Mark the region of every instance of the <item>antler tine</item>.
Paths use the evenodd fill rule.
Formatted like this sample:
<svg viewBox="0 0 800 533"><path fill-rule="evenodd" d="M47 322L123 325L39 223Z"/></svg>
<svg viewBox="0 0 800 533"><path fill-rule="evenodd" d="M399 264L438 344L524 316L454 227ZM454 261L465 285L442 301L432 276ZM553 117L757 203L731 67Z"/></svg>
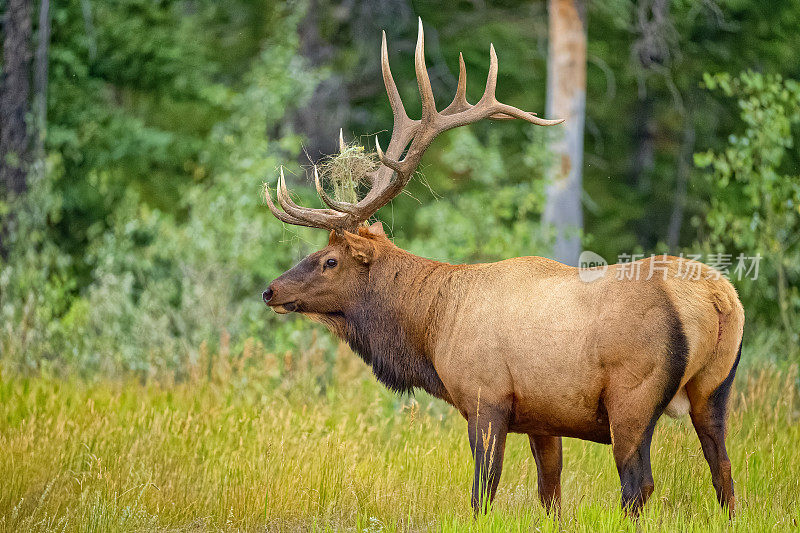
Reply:
<svg viewBox="0 0 800 533"><path fill-rule="evenodd" d="M480 102L496 103L496 97L495 97L498 69L498 59L493 44L490 43L490 63L485 90Z"/></svg>
<svg viewBox="0 0 800 533"><path fill-rule="evenodd" d="M466 98L466 71L465 64L462 53L459 53L459 73L457 89L453 100L450 105L441 112L442 115L448 115L469 109L471 106Z"/></svg>
<svg viewBox="0 0 800 533"><path fill-rule="evenodd" d="M422 109L422 121L427 122L432 121L434 116L437 114L433 93L426 67L424 55L424 32L422 22L420 16L418 28L418 37L415 52L415 70L421 99Z"/></svg>
<svg viewBox="0 0 800 533"><path fill-rule="evenodd" d="M400 162L396 160L390 158L386 156L380 146L379 140L376 134L375 139L376 151L381 163L392 170L396 172L402 172L402 168Z"/></svg>
<svg viewBox="0 0 800 533"><path fill-rule="evenodd" d="M517 108L497 101L496 94L497 77L499 68L497 56L493 44L490 44L490 63L485 90L479 102L473 106L467 103L467 107L461 112L441 113L448 116L448 122L443 129L450 129L486 118L497 120L509 120L517 118L536 125L549 126L562 123L564 119L552 120L539 118L536 114L524 111ZM456 103L454 102L448 109Z"/></svg>
<svg viewBox="0 0 800 533"><path fill-rule="evenodd" d="M512 106L498 102L495 106L493 114L488 117L497 120L508 120L516 118L523 120L535 125L546 126L556 125L564 122L564 119L546 119L538 117L535 113L524 111Z"/></svg>
<svg viewBox="0 0 800 533"><path fill-rule="evenodd" d="M277 208L273 202L271 196L268 183L264 182L263 185L263 196L266 202L271 213L277 218L283 222L291 224L295 222L296 220Z"/></svg>
<svg viewBox="0 0 800 533"><path fill-rule="evenodd" d="M263 195L270 211L274 216L283 222L288 224L305 226L308 227L317 227L306 221L292 216L291 216L277 208L273 202L271 196L269 189L269 185L265 182L263 185Z"/></svg>
<svg viewBox="0 0 800 533"><path fill-rule="evenodd" d="M459 77L457 91L452 103L441 114L436 111L432 89L425 65L424 52L424 32L420 19L415 57L415 68L422 104L422 117L420 121L396 122L387 154L385 155L376 141L376 150L383 166L373 174L373 186L362 200L356 204L361 214L372 214L398 194L411 178L425 151L435 137L441 132L490 117L506 119L519 118L535 124L550 125L561 122L540 119L534 115L498 102L495 97L498 69L498 61L494 47L490 45L490 64L485 91L480 101L474 107L466 99L466 69L462 54L459 58ZM403 149L410 140L410 145L404 157L400 159ZM398 175L392 180L393 172ZM391 93L391 87L386 89ZM385 37L383 43L385 49Z"/></svg>
<svg viewBox="0 0 800 533"><path fill-rule="evenodd" d="M295 218L307 222L307 226L329 229L335 229L339 227L343 221L344 214L330 209L318 209L301 207L294 203L289 196L286 186L282 166L277 189L277 195L278 202L286 213Z"/></svg>
<svg viewBox="0 0 800 533"><path fill-rule="evenodd" d="M343 132L342 128L340 128L339 135L339 149L340 153L343 153L346 149L346 145L343 138Z"/></svg>
<svg viewBox="0 0 800 533"><path fill-rule="evenodd" d="M324 190L320 179L316 165L315 164L313 169L315 181L315 186L318 194L325 204L337 211L350 214L357 214L357 210L353 204L346 202L341 202L331 199Z"/></svg>
<svg viewBox="0 0 800 533"><path fill-rule="evenodd" d="M395 123L403 122L409 120L396 85L391 72L388 57L388 50L385 31L382 31L381 58L381 65L382 75L387 92Z"/></svg>
<svg viewBox="0 0 800 533"><path fill-rule="evenodd" d="M301 207L297 205L290 199L288 191L285 184L285 178L283 170L281 166L278 183L276 189L276 195L278 202L285 212L291 216L298 219L305 220L305 218Z"/></svg>

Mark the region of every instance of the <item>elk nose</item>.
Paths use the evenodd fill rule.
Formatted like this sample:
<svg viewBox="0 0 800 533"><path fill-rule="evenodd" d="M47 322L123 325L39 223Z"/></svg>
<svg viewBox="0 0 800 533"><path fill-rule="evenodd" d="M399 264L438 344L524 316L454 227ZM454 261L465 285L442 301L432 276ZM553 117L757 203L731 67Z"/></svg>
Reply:
<svg viewBox="0 0 800 533"><path fill-rule="evenodd" d="M262 297L265 303L269 303L273 296L273 291L271 287L268 287L267 290L262 293Z"/></svg>

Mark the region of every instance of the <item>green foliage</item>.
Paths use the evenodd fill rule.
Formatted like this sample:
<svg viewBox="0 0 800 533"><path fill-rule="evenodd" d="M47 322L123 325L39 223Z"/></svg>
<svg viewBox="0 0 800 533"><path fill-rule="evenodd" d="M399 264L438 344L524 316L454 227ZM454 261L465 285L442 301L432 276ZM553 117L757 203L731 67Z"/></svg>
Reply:
<svg viewBox="0 0 800 533"><path fill-rule="evenodd" d="M275 316L264 309L258 294L271 279L326 240L324 232L284 226L271 217L258 197L261 182L275 183L278 167L285 166L290 187L304 205L321 206L304 165L323 133L334 152L337 129L365 134L361 155L371 155L373 133L386 147L392 120L377 62L381 29L386 29L393 72L410 116L418 116L419 100L413 65L418 14L425 21L427 61L439 110L447 105L455 89L460 51L469 72L467 94L474 103L483 89L490 41L499 55L498 98L541 114L545 110L547 10L545 2L457 2L444 11L439 2L319 2L260 0L119 0L103 1L69 0L52 5L48 106L43 178L32 185L29 197L0 205L2 222L11 225L0 264L1 347L4 363L23 369L70 367L88 374L184 367L204 343L217 346L227 335L236 349L252 336L276 351L311 345L315 327L299 318ZM773 73L800 79L798 8L788 1L766 8L751 1L670 2L666 26L645 33L641 22L654 18L630 0L588 4L587 122L585 149L585 245L607 257L660 247L677 204L681 162L693 152L709 167L709 180L700 180L686 164L686 214L675 252L699 242L733 253L763 254L761 278L737 283L747 306L748 321L767 339L797 339L798 285L796 149L791 143L796 111L794 82L779 82ZM551 236L540 225L547 164L547 130L520 123L486 121L447 133L432 144L407 192L377 213L396 243L418 254L450 262L491 261L519 255L549 255ZM707 70L737 72L752 68L770 74L742 78L706 77L707 85L721 88L731 98L719 98L699 85ZM739 129L738 115L742 113L749 129L729 142L728 133ZM319 133L297 117L304 113L326 127ZM649 56L639 54L643 41L656 45Z"/></svg>
<svg viewBox="0 0 800 533"><path fill-rule="evenodd" d="M4 216L4 222L10 226L4 244L7 248L7 258L0 258L0 354L4 363L14 362L26 369L33 368L46 361L62 357L68 348L64 341L63 328L58 325L63 316L66 324L70 324L69 310L73 302L72 292L76 290L76 280L71 275L72 258L61 251L48 235L47 219L57 220L60 214L60 198L52 192L51 179L32 183L27 195L17 198L7 205L14 217ZM47 167L53 166L51 157Z"/></svg>
<svg viewBox="0 0 800 533"><path fill-rule="evenodd" d="M5 363L21 368L70 367L85 374L134 371L144 375L159 368L177 368L196 356L203 341L216 343L220 336L232 336L238 344L254 334L279 351L299 344L311 334L308 324L297 319L279 322L274 315L265 313L259 294L265 285L309 249L295 246L291 253L275 253L275 247L286 233L262 205L258 191L264 178L273 175L279 164L299 153L301 140L289 131L272 138L264 134L279 124L287 107L304 103L319 79L296 54L297 42L294 32L277 32L253 60L238 91L220 90L215 97L215 106L226 111L226 118L213 125L195 157L194 172L203 179L184 185L170 203L147 201L148 187L131 187L117 173L134 180L130 167L116 167L107 159L113 150L88 138L103 170L81 181L81 186L94 189L88 200L79 189L66 199L60 190L67 174L74 171L62 145L56 147L46 176L14 210L19 216L17 227L12 233L11 254L2 266L0 299L6 326L1 339ZM93 197L111 209L102 214L102 221L90 224L79 260L89 272L75 271L73 255L63 252L76 246L75 238L67 240L70 247L52 237L53 228L90 223L72 209L80 202L81 210L91 207ZM155 147L134 143L129 147L122 132L113 147L143 158L152 157ZM290 235L320 241L323 236L292 228ZM283 23L291 28L302 11L290 12ZM96 129L111 138L114 132L97 125Z"/></svg>
<svg viewBox="0 0 800 533"><path fill-rule="evenodd" d="M692 152L723 149L728 133L738 127L736 101L717 99L700 85L705 72L740 72L749 69L800 79L800 57L788 51L800 47L800 33L794 30L800 23L800 11L795 1L762 2L737 0L648 2L611 0L588 3L587 122L585 141L585 191L591 202L585 203L586 231L594 237L591 249L610 259L637 249L646 253L667 247L658 246L667 240L667 230L678 200L678 183L682 165L686 165L687 183L697 182L690 164ZM705 191L689 187L685 201L684 225L673 254L694 245L698 231L688 223L692 217L704 217L707 206ZM665 16L659 18L651 12L659 4L667 7Z"/></svg>
<svg viewBox="0 0 800 533"><path fill-rule="evenodd" d="M453 263L491 261L517 256L547 254L552 237L538 222L544 207L545 170L549 162L546 147L546 132L540 129L529 130L527 150L513 157L503 157L502 148L511 136L497 131L490 133L485 142L468 129L459 129L448 136L449 143L441 153L441 167L456 183L432 193L426 188L417 194L424 198L417 208L413 229L413 239L397 233L398 243L421 255Z"/></svg>
<svg viewBox="0 0 800 533"><path fill-rule="evenodd" d="M73 255L76 272L84 285L92 266L84 261L83 248L93 239L108 228L110 216L130 189L134 189L143 201L162 209L169 209L179 196L181 187L195 178L196 161L208 131L219 117L220 110L213 98L222 88L213 81L214 63L208 59L211 42L196 37L207 35L199 27L201 16L186 16L184 3L123 0L112 2L86 2L92 9L84 13L81 0L54 5L49 81L47 150L60 155L53 190L62 197L62 217L50 228L62 249Z"/></svg>
<svg viewBox="0 0 800 533"><path fill-rule="evenodd" d="M740 283L746 309L750 310L749 317L756 319L760 327L774 327L774 317L778 317L790 357L797 355L798 335L800 331L800 180L797 170L798 154L795 148L794 134L800 122L800 83L774 75L747 72L735 77L728 74L706 75L703 80L706 87L737 99L745 129L743 133L730 135L727 147L721 151L711 151L695 154L695 162L698 167L707 169L711 188L711 199L705 222L710 229L709 240L718 251L743 253L747 256L763 256L757 280L747 278Z"/></svg>

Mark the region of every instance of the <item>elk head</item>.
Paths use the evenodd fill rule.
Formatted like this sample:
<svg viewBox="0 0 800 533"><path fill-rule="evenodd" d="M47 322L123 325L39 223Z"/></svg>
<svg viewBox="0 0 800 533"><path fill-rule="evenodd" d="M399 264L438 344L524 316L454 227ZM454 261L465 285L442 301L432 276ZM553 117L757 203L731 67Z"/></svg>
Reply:
<svg viewBox="0 0 800 533"><path fill-rule="evenodd" d="M495 96L498 68L494 47L490 44L490 65L485 90L480 100L472 106L466 99L466 73L463 55L459 55L459 78L455 96L451 104L441 111L437 111L424 57L424 34L420 19L415 54L415 68L422 106L421 119L409 119L390 71L385 31L382 35L381 68L394 120L390 143L384 153L376 139L376 149L381 165L367 176L371 188L360 201L353 203L343 202L330 198L323 188L315 167L314 171L316 190L328 209L300 207L289 198L282 169L276 191L281 210L276 207L266 184L264 192L267 205L274 216L285 223L329 230L331 234L328 246L310 255L274 281L263 294L264 301L279 313L297 311L313 314L341 313L343 305L364 289L368 280L368 271L373 262L380 259L375 254L376 246L388 243L379 222L368 228L363 225L374 213L400 193L412 177L425 151L437 135L445 131L488 118L498 120L521 119L536 125L547 126L559 124L564 120L548 120L498 101ZM340 150L345 148L340 130Z"/></svg>
<svg viewBox="0 0 800 533"><path fill-rule="evenodd" d="M331 230L328 246L312 254L272 282L262 296L265 302L280 314L296 311L316 315L330 315L344 312L348 302L360 302L368 281L368 273L371 263L379 257L381 247L392 246L386 237L380 222L376 222L371 226L358 228L354 234L348 231L339 234Z"/></svg>

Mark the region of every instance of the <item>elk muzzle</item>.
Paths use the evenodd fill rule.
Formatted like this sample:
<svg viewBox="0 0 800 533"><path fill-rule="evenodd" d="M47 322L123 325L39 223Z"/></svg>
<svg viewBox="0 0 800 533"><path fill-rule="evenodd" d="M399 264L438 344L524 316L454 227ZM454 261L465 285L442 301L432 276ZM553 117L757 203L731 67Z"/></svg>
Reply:
<svg viewBox="0 0 800 533"><path fill-rule="evenodd" d="M262 293L262 298L266 304L276 312L282 314L290 313L296 311L298 307L298 301L287 301L281 302L275 293L274 282Z"/></svg>

